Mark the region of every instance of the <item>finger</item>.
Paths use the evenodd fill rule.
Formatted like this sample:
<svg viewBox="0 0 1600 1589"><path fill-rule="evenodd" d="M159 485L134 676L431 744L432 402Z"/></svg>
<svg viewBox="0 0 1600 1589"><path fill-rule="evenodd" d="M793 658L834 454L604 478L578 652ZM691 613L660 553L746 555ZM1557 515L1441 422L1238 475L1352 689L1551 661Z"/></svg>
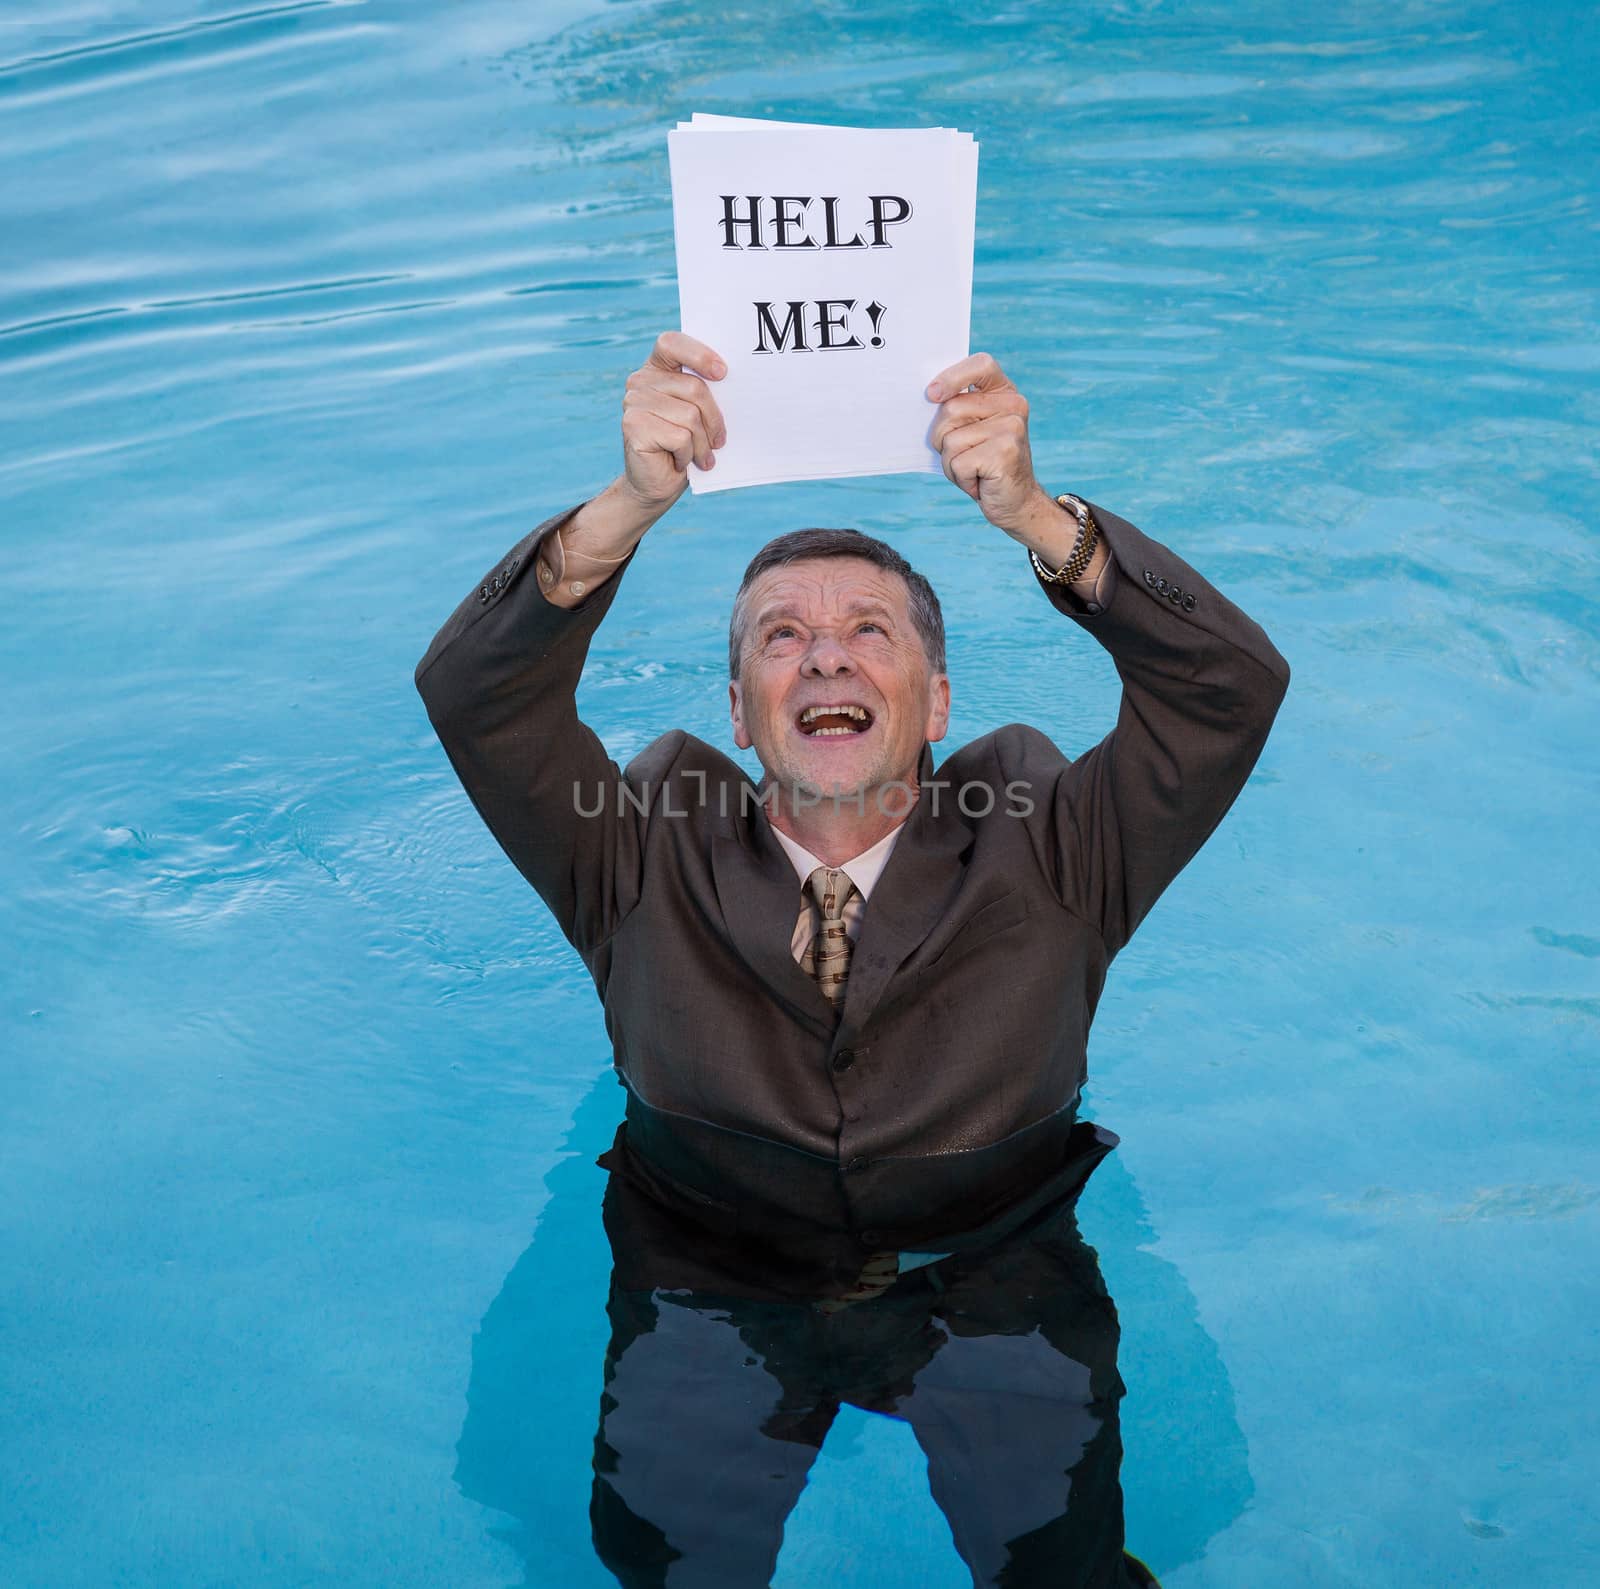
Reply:
<svg viewBox="0 0 1600 1589"><path fill-rule="evenodd" d="M1005 391L992 393L962 393L945 400L930 434L930 444L937 449L941 447L944 437L958 428L999 416L1017 416L1025 422L1030 411L1025 397L1013 388Z"/></svg>
<svg viewBox="0 0 1600 1589"><path fill-rule="evenodd" d="M982 391L997 391L1015 388L989 353L977 353L955 363L939 373L927 387L926 394L930 400L938 401L949 395L963 391L974 384Z"/></svg>
<svg viewBox="0 0 1600 1589"><path fill-rule="evenodd" d="M726 441L726 427L720 409L705 382L697 376L682 372L666 371L647 365L629 376L625 389L630 393L642 390L666 392L695 405L701 417L701 423L713 446L721 447Z"/></svg>
<svg viewBox="0 0 1600 1589"><path fill-rule="evenodd" d="M981 502L982 482L1003 479L1008 472L1009 455L1003 438L991 438L950 457L944 468L948 478L974 500Z"/></svg>
<svg viewBox="0 0 1600 1589"><path fill-rule="evenodd" d="M947 436L940 450L943 457L953 459L975 447L997 443L1001 452L1008 455L1013 462L1019 460L1025 449L1026 431L1023 422L1014 415L1001 415L989 420L961 427Z"/></svg>
<svg viewBox="0 0 1600 1589"><path fill-rule="evenodd" d="M669 455L679 473L685 473L694 457L694 439L691 432L647 410L640 409L624 415L623 426L624 442L641 458L653 452Z"/></svg>
<svg viewBox="0 0 1600 1589"><path fill-rule="evenodd" d="M680 370L687 366L709 379L721 379L726 373L726 364L717 353L706 344L680 331L667 331L658 336L647 364L666 370Z"/></svg>
<svg viewBox="0 0 1600 1589"><path fill-rule="evenodd" d="M1022 469L1022 450L1015 435L1001 432L988 437L975 444L947 454L942 461L946 476L976 500L980 499L980 490L982 481L1003 482L1016 479Z"/></svg>
<svg viewBox="0 0 1600 1589"><path fill-rule="evenodd" d="M705 461L712 451L711 441L705 429L701 411L695 404L666 392L646 390L626 392L624 400L625 412L631 409L653 413L675 425L690 432L693 440L695 459L707 468Z"/></svg>

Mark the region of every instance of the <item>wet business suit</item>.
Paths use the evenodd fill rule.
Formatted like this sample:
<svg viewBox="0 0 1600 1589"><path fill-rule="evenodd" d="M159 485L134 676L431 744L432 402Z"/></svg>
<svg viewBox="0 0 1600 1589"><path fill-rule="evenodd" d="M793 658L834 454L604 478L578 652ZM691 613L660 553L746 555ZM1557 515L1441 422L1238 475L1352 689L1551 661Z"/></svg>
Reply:
<svg viewBox="0 0 1600 1589"><path fill-rule="evenodd" d="M592 636L622 586L632 558L578 608L547 603L532 572L536 544L564 515L531 531L456 609L417 665L416 682L455 770L492 833L546 902L592 973L629 1103L612 1166L713 1231L789 1253L820 1271L852 1274L864 1250L979 1251L1082 1181L1105 1142L1075 1119L1089 1027L1110 960L1224 815L1256 762L1287 684L1289 668L1260 627L1173 552L1106 509L1090 504L1116 566L1104 610L1090 615L1062 586L1041 586L1056 608L1109 650L1124 684L1117 726L1097 746L1071 760L1034 728L1009 724L958 750L936 769L924 749L922 794L876 887L856 945L841 1018L791 955L797 882L742 769L721 751L679 730L662 735L620 770L577 715L573 697Z"/></svg>
<svg viewBox="0 0 1600 1589"><path fill-rule="evenodd" d="M1115 1312L1072 1222L1072 1200L1115 1137L1076 1117L1090 1023L1110 961L1227 811L1258 757L1288 682L1288 666L1259 627L1175 553L1091 503L1112 555L1109 597L1098 612L1042 581L1048 599L1109 650L1125 686L1116 729L1074 761L1033 728L1010 724L919 770L923 791L870 898L838 1015L792 956L798 880L742 770L724 754L682 731L664 734L620 770L577 716L573 697L590 642L632 559L575 610L546 603L532 572L541 524L456 608L417 667L417 684L454 768L492 833L543 898L593 975L628 1101L605 1208L616 1263L593 1513L597 1549L625 1585L764 1583L791 1505L834 1413L845 1401L907 1419L930 1456L930 1480L978 1583L1125 1586L1142 1580L1122 1554ZM826 1314L814 1303L848 1292L867 1252L947 1251L869 1303Z"/></svg>
<svg viewBox="0 0 1600 1589"><path fill-rule="evenodd" d="M789 1514L840 1408L849 1404L906 1423L928 1458L929 1486L977 1583L1015 1589L1130 1589L1147 1581L1124 1555L1117 1314L1069 1207L982 1252L909 1272L873 1302L832 1313L778 1294L757 1295L743 1254L679 1222L624 1178L612 1177L604 1215L615 1260L590 1522L597 1552L625 1589L748 1589L769 1583ZM888 1548L874 1535L861 1550Z"/></svg>

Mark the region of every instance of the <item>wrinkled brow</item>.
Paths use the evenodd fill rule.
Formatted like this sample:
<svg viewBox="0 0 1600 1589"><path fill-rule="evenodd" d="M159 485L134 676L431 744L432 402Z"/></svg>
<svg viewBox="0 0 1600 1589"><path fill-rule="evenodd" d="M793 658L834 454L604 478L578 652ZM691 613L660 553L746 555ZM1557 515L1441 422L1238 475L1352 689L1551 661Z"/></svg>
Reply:
<svg viewBox="0 0 1600 1589"><path fill-rule="evenodd" d="M864 597L848 603L845 608L845 614L850 617L869 616L885 619L892 626L895 622L895 616L891 609L879 601ZM803 616L791 605L782 604L760 610L754 622L758 629L764 629L773 623L781 620L803 622Z"/></svg>

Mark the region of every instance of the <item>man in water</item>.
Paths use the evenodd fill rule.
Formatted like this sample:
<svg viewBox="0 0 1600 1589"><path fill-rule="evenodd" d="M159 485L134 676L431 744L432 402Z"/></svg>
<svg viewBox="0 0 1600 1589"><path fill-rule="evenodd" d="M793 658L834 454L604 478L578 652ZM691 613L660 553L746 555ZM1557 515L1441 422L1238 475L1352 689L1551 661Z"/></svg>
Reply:
<svg viewBox="0 0 1600 1589"><path fill-rule="evenodd" d="M889 546L853 531L792 531L757 551L739 588L729 629L731 736L762 764L759 786L713 746L675 730L619 769L576 715L575 692L590 642L643 538L726 440L713 388L725 368L713 349L669 332L626 383L622 474L598 496L534 529L459 606L418 663L416 682L456 772L497 840L543 898L595 978L627 1101L605 1206L616 1266L593 1512L598 1551L624 1584L764 1584L811 1459L843 1401L906 1418L930 1455L930 1481L977 1582L1121 1585L1153 1581L1122 1549L1114 1311L1072 1220L1077 1192L1116 1138L1076 1117L1088 1030L1110 960L1227 811L1257 760L1288 683L1289 667L1255 623L1172 551L1094 503L1045 491L1033 473L1026 401L987 354L959 361L929 385L932 446L990 525L1024 549L1045 596L1110 651L1124 685L1117 726L1075 761L1035 730L1011 724L932 764L951 709L941 610L931 587Z"/></svg>

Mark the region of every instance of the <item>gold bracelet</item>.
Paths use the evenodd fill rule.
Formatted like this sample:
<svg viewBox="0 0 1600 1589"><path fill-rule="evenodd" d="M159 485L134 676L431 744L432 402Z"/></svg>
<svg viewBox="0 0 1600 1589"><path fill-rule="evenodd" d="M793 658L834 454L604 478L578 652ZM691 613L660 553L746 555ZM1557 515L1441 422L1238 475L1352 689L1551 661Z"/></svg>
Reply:
<svg viewBox="0 0 1600 1589"><path fill-rule="evenodd" d="M1072 552L1064 564L1054 572L1049 571L1042 563L1036 553L1030 549L1030 559L1038 577L1047 583L1068 585L1080 578L1092 559L1098 536L1098 527L1086 503L1080 498L1070 493L1065 493L1055 498L1058 505L1074 514L1078 524L1078 533Z"/></svg>

